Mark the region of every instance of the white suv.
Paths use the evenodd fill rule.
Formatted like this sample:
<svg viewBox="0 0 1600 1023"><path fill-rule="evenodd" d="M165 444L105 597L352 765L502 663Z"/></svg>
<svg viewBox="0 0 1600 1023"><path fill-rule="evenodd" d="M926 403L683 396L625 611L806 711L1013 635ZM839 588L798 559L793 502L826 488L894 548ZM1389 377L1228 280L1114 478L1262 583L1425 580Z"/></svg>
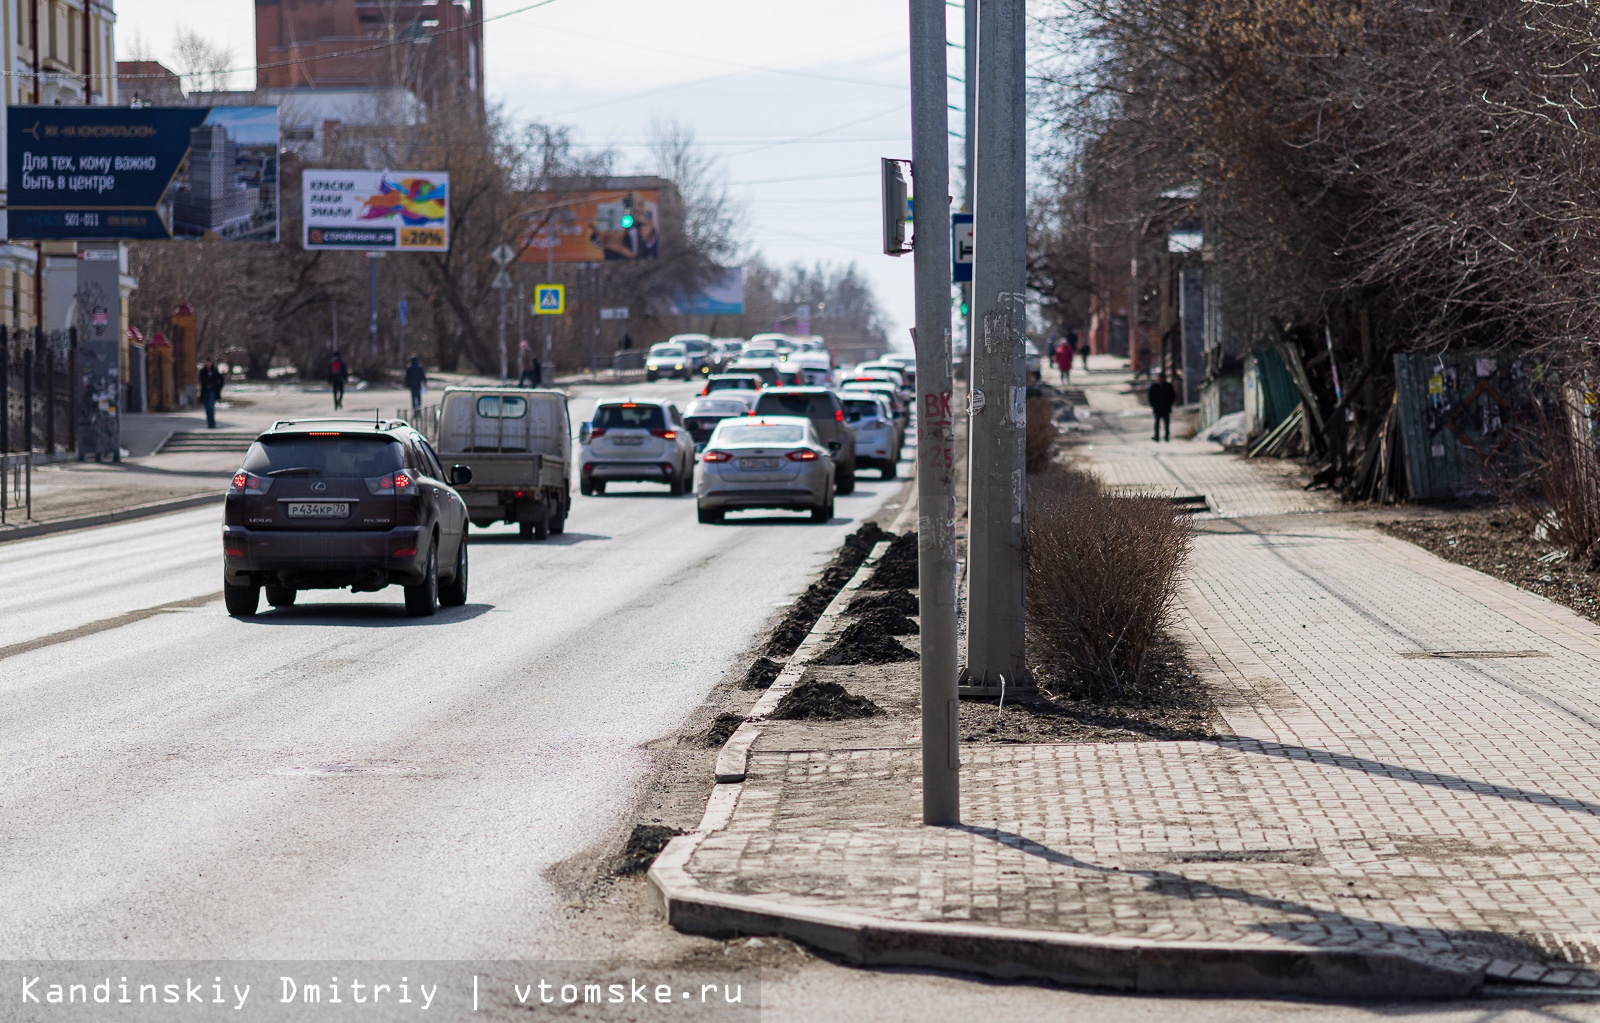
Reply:
<svg viewBox="0 0 1600 1023"><path fill-rule="evenodd" d="M618 481L666 483L674 497L692 491L695 462L694 440L674 402L648 399L617 399L598 402L590 420L580 426L580 492L585 495L605 494L607 482Z"/></svg>

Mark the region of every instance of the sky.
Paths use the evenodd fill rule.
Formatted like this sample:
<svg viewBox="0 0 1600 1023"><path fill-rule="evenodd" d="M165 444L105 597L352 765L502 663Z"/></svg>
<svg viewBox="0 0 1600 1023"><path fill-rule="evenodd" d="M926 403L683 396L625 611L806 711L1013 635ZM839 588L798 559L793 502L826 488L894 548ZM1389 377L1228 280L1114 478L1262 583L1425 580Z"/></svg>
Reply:
<svg viewBox="0 0 1600 1023"><path fill-rule="evenodd" d="M485 18L510 14L485 26L487 93L519 118L570 125L579 144L618 152L618 172L654 172L646 147L652 122L674 120L692 128L706 152L719 158L732 194L743 207L743 256L758 253L770 263L855 262L872 282L889 321L891 343L906 348L913 311L911 260L881 254L879 157L910 158L906 5L904 0L812 0L804 4L738 0L550 0L538 8L512 14L535 0L486 0ZM241 69L253 65L253 0L116 0L119 53L125 56L139 39L159 58L170 58L176 32L184 26L231 48ZM952 73L960 76L961 9L946 5ZM232 85L250 88L254 74L240 73ZM959 133L962 115L952 110L950 127ZM951 103L960 105L960 85L951 84Z"/></svg>

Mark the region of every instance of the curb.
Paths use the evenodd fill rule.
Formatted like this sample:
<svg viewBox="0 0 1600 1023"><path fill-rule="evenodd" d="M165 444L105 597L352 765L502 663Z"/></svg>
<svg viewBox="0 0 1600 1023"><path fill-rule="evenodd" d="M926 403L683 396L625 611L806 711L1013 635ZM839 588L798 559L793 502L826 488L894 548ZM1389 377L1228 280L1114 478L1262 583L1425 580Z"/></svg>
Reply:
<svg viewBox="0 0 1600 1023"><path fill-rule="evenodd" d="M766 936L788 938L858 966L941 969L1007 980L1027 980L1140 993L1285 995L1367 1000L1464 998L1480 992L1489 964L1465 961L1455 965L1394 951L1278 947L1222 942L1165 942L980 925L891 920L846 910L791 904L783 896L731 894L706 890L686 869L696 849L709 834L729 827L742 792L750 753L763 720L799 681L808 657L820 647L849 600L887 549L880 542L827 607L780 674L717 755L716 783L699 827L670 841L646 874L653 903L673 929L711 937Z"/></svg>
<svg viewBox="0 0 1600 1023"><path fill-rule="evenodd" d="M0 529L0 542L24 539L61 532L113 524L176 512L219 502L221 493L208 493L189 497L166 500L112 511Z"/></svg>

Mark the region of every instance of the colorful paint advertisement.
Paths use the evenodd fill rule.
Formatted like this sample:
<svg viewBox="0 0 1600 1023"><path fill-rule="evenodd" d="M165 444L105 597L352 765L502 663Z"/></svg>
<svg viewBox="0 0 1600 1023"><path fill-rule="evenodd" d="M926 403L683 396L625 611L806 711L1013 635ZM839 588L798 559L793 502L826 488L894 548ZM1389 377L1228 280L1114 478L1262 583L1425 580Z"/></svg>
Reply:
<svg viewBox="0 0 1600 1023"><path fill-rule="evenodd" d="M660 209L659 190L636 189L565 193L533 193L519 244L519 262L539 264L544 262L571 263L642 260L660 258Z"/></svg>
<svg viewBox="0 0 1600 1023"><path fill-rule="evenodd" d="M448 174L443 172L328 170L306 168L303 174L303 244L306 249L443 252L449 249Z"/></svg>

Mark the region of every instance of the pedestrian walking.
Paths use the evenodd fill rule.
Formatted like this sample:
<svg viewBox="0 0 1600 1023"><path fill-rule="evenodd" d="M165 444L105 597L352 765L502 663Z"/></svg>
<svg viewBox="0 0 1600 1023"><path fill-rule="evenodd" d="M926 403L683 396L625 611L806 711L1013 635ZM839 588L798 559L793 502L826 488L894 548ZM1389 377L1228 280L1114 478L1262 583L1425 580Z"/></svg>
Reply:
<svg viewBox="0 0 1600 1023"><path fill-rule="evenodd" d="M1153 414L1153 441L1162 441L1163 427L1165 431L1165 440L1170 441L1170 422L1171 412L1176 400L1176 391L1164 372L1158 375L1157 380L1150 385L1147 391L1147 398Z"/></svg>
<svg viewBox="0 0 1600 1023"><path fill-rule="evenodd" d="M214 359L207 358L198 375L198 382L201 398L205 409L208 428L216 429L216 406L225 382L225 377L217 367Z"/></svg>
<svg viewBox="0 0 1600 1023"><path fill-rule="evenodd" d="M342 409L345 386L349 376L349 370L347 364L343 361L340 353L336 349L333 353L329 363L328 376L333 396L334 407L336 411Z"/></svg>
<svg viewBox="0 0 1600 1023"><path fill-rule="evenodd" d="M1063 385L1069 382L1072 364L1076 354L1074 349L1067 339L1063 339L1055 350L1055 359Z"/></svg>
<svg viewBox="0 0 1600 1023"><path fill-rule="evenodd" d="M407 386L410 390L413 410L420 409L422 405L422 396L426 383L426 373L418 355L413 354L410 359L405 371L405 378Z"/></svg>
<svg viewBox="0 0 1600 1023"><path fill-rule="evenodd" d="M1080 341L1075 331L1069 331L1067 336L1068 342L1081 355L1082 368L1086 374L1089 369L1090 342L1087 338Z"/></svg>
<svg viewBox="0 0 1600 1023"><path fill-rule="evenodd" d="M520 344L519 353L519 363L521 367L517 386L534 387L540 387L542 375L542 367L539 359L534 354L530 344L524 341Z"/></svg>

